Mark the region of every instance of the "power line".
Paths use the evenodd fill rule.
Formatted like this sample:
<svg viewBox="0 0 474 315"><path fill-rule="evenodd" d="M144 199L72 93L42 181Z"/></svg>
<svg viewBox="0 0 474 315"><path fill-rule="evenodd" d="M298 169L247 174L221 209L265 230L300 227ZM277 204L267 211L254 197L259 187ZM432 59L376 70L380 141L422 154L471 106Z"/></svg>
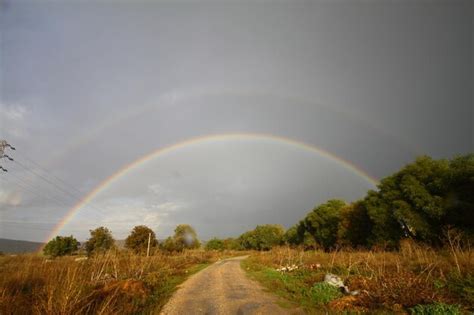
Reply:
<svg viewBox="0 0 474 315"><path fill-rule="evenodd" d="M8 175L0 177L11 182L22 189L31 193L42 199L45 197L51 200L55 201L63 207L69 208L71 206L69 201L65 201L60 198L56 198L54 193L51 195L45 193L47 192L32 184L32 180L28 178L20 176L19 173L15 173L14 180Z"/></svg>
<svg viewBox="0 0 474 315"><path fill-rule="evenodd" d="M55 187L59 190L75 199L77 199L79 198L68 191L64 189L55 183L44 176L29 168L27 166L20 162L16 160L14 161L27 171L37 176L44 181Z"/></svg>
<svg viewBox="0 0 474 315"><path fill-rule="evenodd" d="M9 148L13 150L17 150L5 140L0 140L0 158L6 158L10 161L15 162L26 170L30 172L34 175L39 177L48 183L52 185L61 191L71 196L76 200L77 197L61 188L61 187L54 183L52 181L32 170L22 163L9 156L5 154L5 149ZM45 197L57 203L63 207L71 207L63 201L47 195L42 194L35 190L35 187L31 185L25 180L16 174L16 178L17 182L11 180L9 181L13 183L22 189L30 192L41 198ZM5 169L2 167L3 171ZM4 179L8 181L5 177Z"/></svg>
<svg viewBox="0 0 474 315"><path fill-rule="evenodd" d="M23 154L19 154L23 159L36 166L40 170L44 173L44 175L37 171L31 168L27 165L7 155L7 160L14 162L13 166L14 165L19 165L21 168L50 185L52 187L66 195L70 197L76 203L80 201L84 193L79 190L68 184L63 180L56 176L36 162ZM17 149L4 140L0 140L0 145L1 153L0 157L5 157L4 150L9 147L12 151ZM88 208L89 207L93 209L102 214L104 214L104 210L97 207L92 204L88 204ZM66 189L60 186L58 182L62 185L66 186ZM70 190L76 191L79 195L75 194ZM52 200L58 200L49 196L47 196ZM28 186L26 180L22 183ZM71 207L68 204L67 207Z"/></svg>
<svg viewBox="0 0 474 315"><path fill-rule="evenodd" d="M3 180L11 183L19 187L20 189L25 190L35 195L39 198L41 199L46 198L54 202L59 206L68 208L71 206L62 201L48 195L42 194L39 192L35 191L32 187L27 185L26 183L21 181L17 178L16 181L14 181L10 179L2 177L0 177Z"/></svg>
<svg viewBox="0 0 474 315"><path fill-rule="evenodd" d="M73 200L76 204L78 202L83 198L80 196L78 196L64 189L46 177L31 169L22 163L16 160L15 161L15 162L27 171L38 177L47 183L53 186L60 191L64 193L73 198ZM89 204L89 206L99 212L103 213L104 211L91 204Z"/></svg>
<svg viewBox="0 0 474 315"><path fill-rule="evenodd" d="M51 172L46 169L38 163L26 156L18 152L17 155L24 159L35 166L43 172L55 180L68 188L68 189L73 190L78 193L82 195L84 192L79 190L74 187L70 185L60 178L56 176Z"/></svg>

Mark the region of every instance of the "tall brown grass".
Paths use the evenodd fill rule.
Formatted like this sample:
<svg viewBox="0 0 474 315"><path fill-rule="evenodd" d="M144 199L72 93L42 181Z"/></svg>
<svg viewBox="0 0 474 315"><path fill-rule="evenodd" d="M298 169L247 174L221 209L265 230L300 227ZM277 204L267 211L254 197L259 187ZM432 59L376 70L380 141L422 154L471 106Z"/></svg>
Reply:
<svg viewBox="0 0 474 315"><path fill-rule="evenodd" d="M332 303L333 310L353 310L367 311L381 308L403 313L409 308L419 304L441 303L462 305L466 310L474 310L474 251L467 247L462 247L454 240L444 248L435 250L429 247L406 241L402 243L399 251L378 251L342 249L331 252L315 251L306 251L284 247L274 249L268 252L264 252L254 255L251 259L252 264L274 268L294 264L300 266L299 270L292 272L294 276L309 288L318 282L322 281L325 273L333 273L342 277L352 290L360 290L360 294L354 297L350 296ZM313 267L320 263L320 268Z"/></svg>
<svg viewBox="0 0 474 315"><path fill-rule="evenodd" d="M227 253L206 252L197 250L176 254L157 253L150 257L139 256L128 252L113 251L84 260L76 261L77 256L64 257L51 260L35 255L19 255L14 257L6 256L0 257L0 314L113 314L156 313L172 293L176 285L201 264L205 264L216 260Z"/></svg>

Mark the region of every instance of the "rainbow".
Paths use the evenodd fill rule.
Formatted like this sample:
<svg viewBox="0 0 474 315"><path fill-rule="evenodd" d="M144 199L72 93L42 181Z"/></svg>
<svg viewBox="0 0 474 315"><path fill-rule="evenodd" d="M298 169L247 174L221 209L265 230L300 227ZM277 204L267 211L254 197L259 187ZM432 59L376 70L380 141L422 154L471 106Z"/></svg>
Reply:
<svg viewBox="0 0 474 315"><path fill-rule="evenodd" d="M267 134L249 133L230 133L228 134L209 135L191 138L153 151L124 166L116 172L104 180L72 207L50 233L45 241L45 243L58 234L66 224L72 220L76 213L93 199L97 195L120 178L135 170L138 166L142 165L155 158L178 149L188 146L206 142L240 140L270 140L298 147L318 154L336 162L350 171L366 180L375 187L378 183L378 180L369 175L366 171L348 161L329 152L315 146L289 138Z"/></svg>
<svg viewBox="0 0 474 315"><path fill-rule="evenodd" d="M417 147L389 133L387 129L379 127L369 120L364 117L352 114L348 111L342 110L337 107L324 105L323 103L315 103L314 100L302 97L299 95L290 95L280 94L274 91L265 91L249 89L230 89L223 87L197 87L199 88L179 89L175 89L161 95L158 99L140 106L133 106L129 111L120 111L109 117L104 121L96 126L86 130L85 134L81 134L78 138L72 140L53 156L57 159L62 159L66 155L76 151L96 137L100 133L109 128L120 125L149 111L158 108L169 108L181 102L189 101L203 97L227 96L232 97L238 96L249 97L253 96L258 97L269 97L282 100L290 104L310 104L313 106L327 110L342 116L349 121L369 128L379 135L383 135L389 138L393 142L399 144L411 152L418 153L415 155L422 155Z"/></svg>

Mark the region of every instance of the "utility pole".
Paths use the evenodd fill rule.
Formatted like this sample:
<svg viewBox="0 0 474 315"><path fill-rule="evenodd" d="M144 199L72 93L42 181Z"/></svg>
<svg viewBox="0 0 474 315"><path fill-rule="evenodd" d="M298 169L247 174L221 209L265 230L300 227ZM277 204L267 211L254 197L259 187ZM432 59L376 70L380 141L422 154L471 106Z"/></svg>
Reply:
<svg viewBox="0 0 474 315"><path fill-rule="evenodd" d="M4 158L10 161L14 161L14 159L5 153L5 149L9 148L12 150L17 150L5 140L0 140L0 159ZM0 171L7 172L9 171L1 165L0 166Z"/></svg>
<svg viewBox="0 0 474 315"><path fill-rule="evenodd" d="M152 233L149 233L148 238L147 253L147 257L149 257L150 250L151 234Z"/></svg>

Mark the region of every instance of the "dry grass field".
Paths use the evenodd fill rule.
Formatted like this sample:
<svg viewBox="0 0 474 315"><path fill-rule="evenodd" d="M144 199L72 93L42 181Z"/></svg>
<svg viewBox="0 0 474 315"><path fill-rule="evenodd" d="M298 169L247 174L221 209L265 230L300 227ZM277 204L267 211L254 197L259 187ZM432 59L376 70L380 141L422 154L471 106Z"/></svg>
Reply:
<svg viewBox="0 0 474 315"><path fill-rule="evenodd" d="M283 247L266 252L256 253L244 262L243 266L252 277L258 280L272 291L301 306L309 313L374 313L451 314L468 313L474 311L474 251L454 246L440 250L436 250L409 242L404 242L399 251L365 251L343 250L330 252L316 251L303 251ZM341 277L350 290L358 290L359 294L354 296L341 294L338 290L325 286L322 282L326 273L332 273ZM293 271L277 271L281 266L297 266Z"/></svg>
<svg viewBox="0 0 474 315"><path fill-rule="evenodd" d="M148 314L157 313L174 291L177 285L183 281L190 275L222 257L233 255L227 252L208 252L200 250L194 250L176 254L167 254L157 253L150 257L139 256L123 251L111 252L88 259L73 256L57 258L52 260L36 255L0 256L0 314L132 314L141 313Z"/></svg>
<svg viewBox="0 0 474 315"><path fill-rule="evenodd" d="M251 277L257 280L274 293L311 314L329 313L436 314L459 314L472 312L474 308L474 251L454 245L437 250L410 242L404 242L399 251L340 250L331 252L298 250L287 247L278 247L266 252L250 252L250 257L243 262L243 267ZM221 258L243 254L243 252L228 252L193 250L172 254L157 252L149 258L118 250L86 259L81 256L71 256L52 259L37 255L0 256L0 314L157 314L181 282L189 276ZM326 273L332 273L341 277L350 290L358 290L359 294L354 296L341 294L337 289L323 285L322 281ZM293 271L277 271L278 267L297 266Z"/></svg>

